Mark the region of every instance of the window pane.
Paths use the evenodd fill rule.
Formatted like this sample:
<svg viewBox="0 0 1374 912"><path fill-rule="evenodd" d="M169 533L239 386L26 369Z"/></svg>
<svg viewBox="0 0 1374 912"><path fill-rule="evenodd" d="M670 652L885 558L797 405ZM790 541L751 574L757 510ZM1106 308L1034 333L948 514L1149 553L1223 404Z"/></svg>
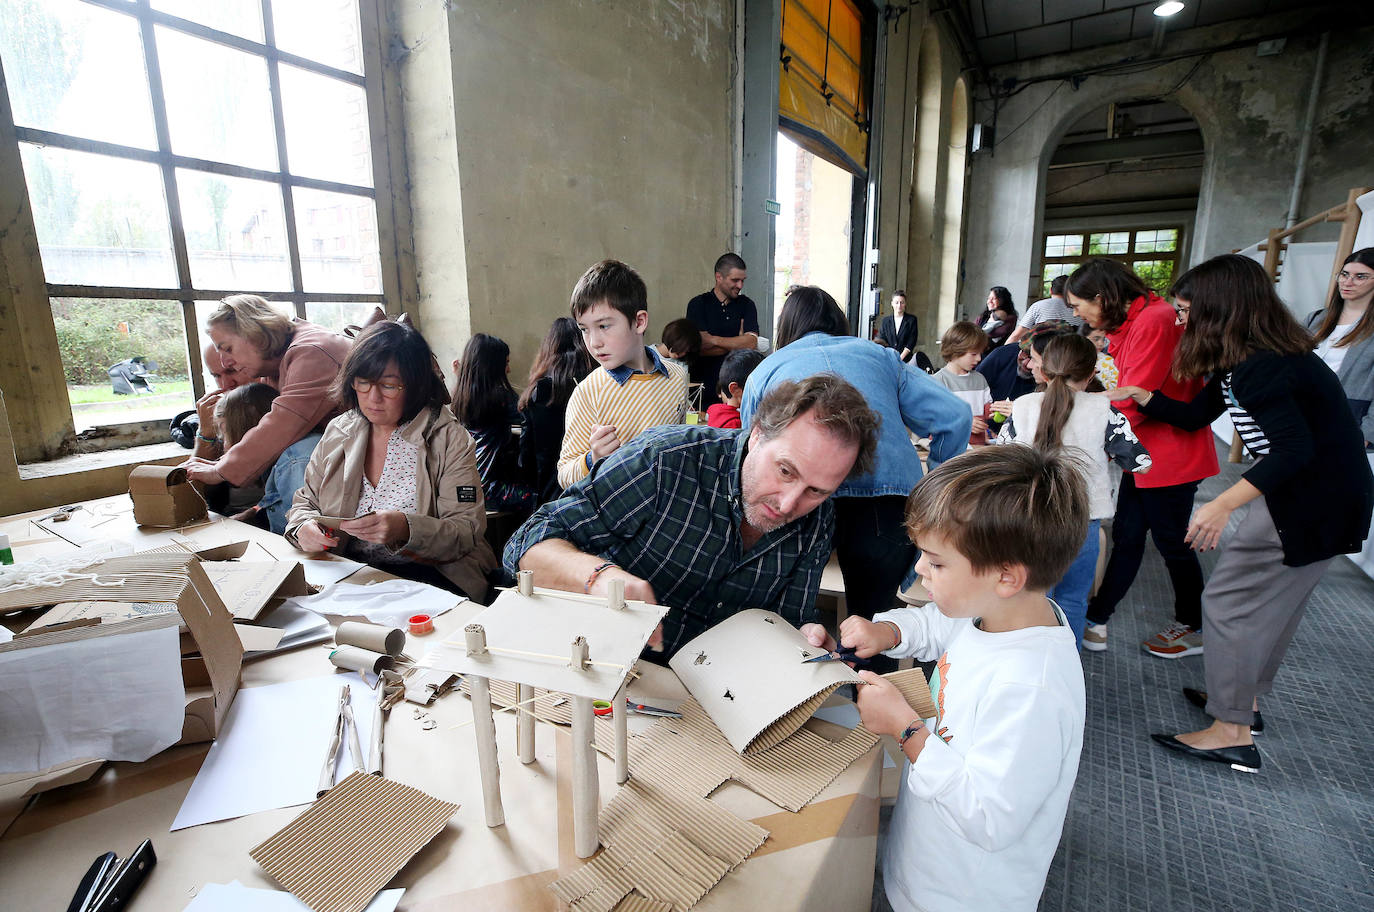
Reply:
<svg viewBox="0 0 1374 912"><path fill-rule="evenodd" d="M280 49L314 61L359 74L363 73L357 0L291 0L291 2L275 2L272 6L276 46Z"/></svg>
<svg viewBox="0 0 1374 912"><path fill-rule="evenodd" d="M291 282L281 190L278 184L182 169L177 169L177 178L190 261L192 284L198 288L237 290L290 290Z"/></svg>
<svg viewBox="0 0 1374 912"><path fill-rule="evenodd" d="M19 143L46 279L50 283L177 287L161 174L156 165L98 155Z"/></svg>
<svg viewBox="0 0 1374 912"><path fill-rule="evenodd" d="M1174 261L1166 260L1156 260L1154 261L1137 261L1132 263L1132 267L1138 276L1150 287L1158 292L1163 293L1168 287L1172 281L1174 269Z"/></svg>
<svg viewBox="0 0 1374 912"><path fill-rule="evenodd" d="M276 171L278 162L265 59L158 26L156 33L173 152L181 155Z"/></svg>
<svg viewBox="0 0 1374 912"><path fill-rule="evenodd" d="M1137 231L1134 249L1135 252L1154 252L1156 249L1156 239L1158 232L1153 230L1149 231Z"/></svg>
<svg viewBox="0 0 1374 912"><path fill-rule="evenodd" d="M279 67L289 169L292 174L369 187L373 186L371 154L365 93L362 88L286 65Z"/></svg>
<svg viewBox="0 0 1374 912"><path fill-rule="evenodd" d="M304 290L316 292L381 293L381 286L375 206L371 198L299 188L293 190Z"/></svg>
<svg viewBox="0 0 1374 912"><path fill-rule="evenodd" d="M195 405L188 369L181 304L165 301L53 298L51 304L76 429L143 420L164 420Z"/></svg>
<svg viewBox="0 0 1374 912"><path fill-rule="evenodd" d="M68 0L0 0L0 51L16 124L148 149L157 147L142 47L135 18Z"/></svg>
<svg viewBox="0 0 1374 912"><path fill-rule="evenodd" d="M1178 239L1178 229L1162 229L1156 232L1157 237L1155 250L1163 252L1166 251L1173 251L1177 249Z"/></svg>
<svg viewBox="0 0 1374 912"><path fill-rule="evenodd" d="M307 319L311 322L341 333L347 326L361 326L377 309L384 307L379 303L354 303L310 302L306 304Z"/></svg>
<svg viewBox="0 0 1374 912"><path fill-rule="evenodd" d="M1130 237L1129 232L1114 232L1112 233L1098 233L1090 235L1089 248L1089 253L1093 255L1112 254L1123 254L1128 252Z"/></svg>
<svg viewBox="0 0 1374 912"><path fill-rule="evenodd" d="M222 31L259 41L264 39L260 0L214 0L210 2L203 0L152 0L152 7L157 10Z"/></svg>
<svg viewBox="0 0 1374 912"><path fill-rule="evenodd" d="M1046 241L1045 256L1050 257L1079 256L1082 252L1082 235L1056 235L1047 237Z"/></svg>

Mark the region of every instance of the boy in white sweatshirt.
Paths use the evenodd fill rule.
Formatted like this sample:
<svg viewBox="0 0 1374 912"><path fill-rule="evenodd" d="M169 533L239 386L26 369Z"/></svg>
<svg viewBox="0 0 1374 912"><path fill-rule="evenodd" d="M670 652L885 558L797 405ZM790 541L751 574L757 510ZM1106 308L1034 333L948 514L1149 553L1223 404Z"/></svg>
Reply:
<svg viewBox="0 0 1374 912"><path fill-rule="evenodd" d="M911 492L906 509L907 531L922 550L917 566L932 603L875 614L872 621L852 615L840 626L840 642L862 658L877 654L939 661L930 683L938 714L927 724L887 680L864 671L857 701L866 728L897 737L907 760L882 862L886 894L895 910L1035 910L1059 839L1079 761L1084 723L1084 683L1074 636L1058 606L1045 595L1076 557L1088 525L1088 497L1082 477L1072 460L1019 446L972 450L932 472ZM833 649L834 642L819 624L802 628L813 644Z"/></svg>

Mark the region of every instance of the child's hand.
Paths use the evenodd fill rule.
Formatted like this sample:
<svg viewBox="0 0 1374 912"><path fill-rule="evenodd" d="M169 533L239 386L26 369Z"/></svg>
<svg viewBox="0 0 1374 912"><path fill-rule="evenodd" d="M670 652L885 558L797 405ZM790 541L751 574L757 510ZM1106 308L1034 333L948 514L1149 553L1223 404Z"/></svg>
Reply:
<svg viewBox="0 0 1374 912"><path fill-rule="evenodd" d="M851 615L842 622L839 632L839 642L844 646L854 650L857 657L868 658L897 646L892 628L887 623L875 623L857 615Z"/></svg>
<svg viewBox="0 0 1374 912"><path fill-rule="evenodd" d="M811 645L823 649L828 652L833 652L836 648L836 642L828 633L823 625L815 623L809 623L802 626L800 631Z"/></svg>
<svg viewBox="0 0 1374 912"><path fill-rule="evenodd" d="M896 686L882 676L866 671L860 671L859 676L866 684L857 688L857 703L863 725L871 732L899 737L904 730L919 714L906 700Z"/></svg>
<svg viewBox="0 0 1374 912"><path fill-rule="evenodd" d="M616 427L612 425L594 425L590 436L589 449L594 461L604 458L612 453L621 446Z"/></svg>
<svg viewBox="0 0 1374 912"><path fill-rule="evenodd" d="M987 423L985 419L980 416L975 416L972 420L971 433L985 433L987 429Z"/></svg>

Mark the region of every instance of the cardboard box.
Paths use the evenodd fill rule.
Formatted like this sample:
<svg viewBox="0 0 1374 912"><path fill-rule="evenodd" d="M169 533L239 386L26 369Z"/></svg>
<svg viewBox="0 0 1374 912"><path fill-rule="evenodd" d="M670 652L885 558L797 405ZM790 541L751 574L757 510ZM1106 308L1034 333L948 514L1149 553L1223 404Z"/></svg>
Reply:
<svg viewBox="0 0 1374 912"><path fill-rule="evenodd" d="M202 566L225 605L237 621L255 621L270 606L275 607L288 597L311 595L302 565L295 560L253 562L205 560Z"/></svg>
<svg viewBox="0 0 1374 912"><path fill-rule="evenodd" d="M185 470L174 466L145 465L134 468L129 475L129 492L133 503L135 520L139 525L164 528L181 526L207 517L208 511L205 501L190 483Z"/></svg>
<svg viewBox="0 0 1374 912"><path fill-rule="evenodd" d="M216 736L239 687L243 650L231 616L198 559L190 554L148 553L107 559L74 570L68 575L83 577L58 584L0 593L0 613L11 610L74 602L114 602L127 604L174 603L199 653L183 657L183 680L186 690L186 704L180 745L208 741ZM24 636L0 646L0 650L41 648L52 642L103 636L120 626L118 621ZM148 618L140 618L122 623L143 623Z"/></svg>

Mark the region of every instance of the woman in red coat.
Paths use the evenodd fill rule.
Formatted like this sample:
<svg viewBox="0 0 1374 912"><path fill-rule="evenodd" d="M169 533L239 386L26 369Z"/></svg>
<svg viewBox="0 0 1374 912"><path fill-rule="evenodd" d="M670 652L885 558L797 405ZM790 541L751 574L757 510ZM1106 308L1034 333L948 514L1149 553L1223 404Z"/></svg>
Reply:
<svg viewBox="0 0 1374 912"><path fill-rule="evenodd" d="M1167 659L1202 653L1201 596L1204 583L1199 560L1185 540L1199 481L1218 473L1216 450L1210 429L1183 430L1147 416L1131 401L1118 406L1153 459L1153 468L1147 476L1124 475L1121 483L1112 530L1113 546L1101 586L1089 604L1083 648L1095 652L1107 648L1107 621L1136 578L1143 555L1146 533L1150 533L1166 565L1175 596L1174 621L1142 644L1149 653ZM1161 391L1175 400L1190 401L1203 387L1202 379L1177 380L1171 371L1175 350L1184 330L1171 306L1153 292L1125 265L1109 258L1092 259L1069 277L1066 286L1066 300L1092 328L1106 331L1110 353L1118 368L1120 385Z"/></svg>

